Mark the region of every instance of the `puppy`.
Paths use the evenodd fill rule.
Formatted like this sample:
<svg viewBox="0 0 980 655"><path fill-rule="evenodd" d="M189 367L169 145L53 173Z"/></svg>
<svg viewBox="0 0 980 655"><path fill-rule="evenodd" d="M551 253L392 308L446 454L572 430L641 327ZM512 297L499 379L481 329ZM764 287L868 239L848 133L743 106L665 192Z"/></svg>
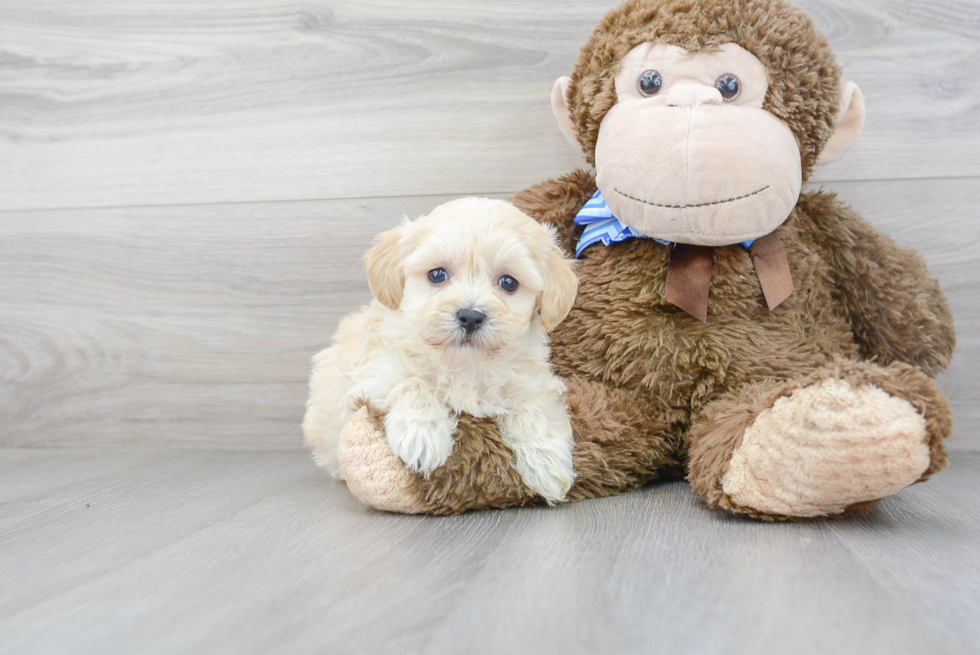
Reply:
<svg viewBox="0 0 980 655"><path fill-rule="evenodd" d="M311 393L302 429L318 463L340 479L338 452L340 433L351 414L365 400L386 413L384 423L389 445L411 470L427 475L445 463L454 445L453 437L459 413L494 418L513 457L512 464L527 485L550 502L563 500L573 481L571 427L564 401L564 383L551 372L547 335L570 311L579 286L570 261L563 256L553 232L504 201L464 197L437 207L431 214L382 233L365 257L369 283L376 300L340 323L333 345L314 357L310 383Z"/></svg>

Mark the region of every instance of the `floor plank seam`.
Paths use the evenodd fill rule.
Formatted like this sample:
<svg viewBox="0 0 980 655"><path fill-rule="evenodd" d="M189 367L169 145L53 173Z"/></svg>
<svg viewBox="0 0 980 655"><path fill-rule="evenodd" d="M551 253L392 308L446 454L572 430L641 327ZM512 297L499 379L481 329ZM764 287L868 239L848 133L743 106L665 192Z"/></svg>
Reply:
<svg viewBox="0 0 980 655"><path fill-rule="evenodd" d="M510 197L522 189L508 190L468 191L392 195L382 194L360 196L343 196L267 199L236 201L187 202L138 204L63 206L11 208L0 208L0 216L30 213L47 213L79 211L112 211L130 209L170 209L206 207L237 206L275 204L350 202L426 198L447 199L474 196L481 197ZM964 176L925 176L902 178L891 177L885 178L837 178L814 180L807 183L808 188L819 188L826 184L887 183L901 183L943 181L980 181L980 175L966 175Z"/></svg>

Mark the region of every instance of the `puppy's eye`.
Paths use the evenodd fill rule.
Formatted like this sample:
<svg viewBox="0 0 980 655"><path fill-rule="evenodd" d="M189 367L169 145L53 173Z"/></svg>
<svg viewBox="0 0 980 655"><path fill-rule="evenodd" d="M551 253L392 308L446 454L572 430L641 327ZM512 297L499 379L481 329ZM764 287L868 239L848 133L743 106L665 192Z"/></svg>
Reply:
<svg viewBox="0 0 980 655"><path fill-rule="evenodd" d="M439 268L428 271L428 279L432 284L437 285L444 283L449 279L449 273L444 269Z"/></svg>
<svg viewBox="0 0 980 655"><path fill-rule="evenodd" d="M716 79L715 86L721 94L724 101L729 102L734 101L740 95L741 89L741 84L739 78L732 74L725 74Z"/></svg>
<svg viewBox="0 0 980 655"><path fill-rule="evenodd" d="M507 275L505 275L500 278L498 282L500 287L505 291L509 293L512 293L516 291L519 285L516 279Z"/></svg>
<svg viewBox="0 0 980 655"><path fill-rule="evenodd" d="M647 96L653 96L659 93L663 86L663 79L659 72L652 70L647 70L642 73L638 81L638 87L642 95Z"/></svg>

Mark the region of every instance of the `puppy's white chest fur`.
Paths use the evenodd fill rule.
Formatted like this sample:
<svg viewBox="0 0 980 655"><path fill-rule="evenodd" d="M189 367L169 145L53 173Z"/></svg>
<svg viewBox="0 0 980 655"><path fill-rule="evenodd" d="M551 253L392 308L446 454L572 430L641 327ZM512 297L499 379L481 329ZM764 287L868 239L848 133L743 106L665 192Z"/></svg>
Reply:
<svg viewBox="0 0 980 655"><path fill-rule="evenodd" d="M544 333L537 329L528 334L518 348L490 357L481 352L456 351L444 355L438 365L431 367L427 374L443 403L455 414L465 413L481 418L493 418L509 411L519 404L527 401L529 396L538 397L545 395L560 397L565 386L551 374L547 361L548 355Z"/></svg>
<svg viewBox="0 0 980 655"><path fill-rule="evenodd" d="M445 370L437 373L434 383L444 404L457 414L467 413L477 417L486 417L495 416L508 409L512 403L503 393L495 377L480 371Z"/></svg>

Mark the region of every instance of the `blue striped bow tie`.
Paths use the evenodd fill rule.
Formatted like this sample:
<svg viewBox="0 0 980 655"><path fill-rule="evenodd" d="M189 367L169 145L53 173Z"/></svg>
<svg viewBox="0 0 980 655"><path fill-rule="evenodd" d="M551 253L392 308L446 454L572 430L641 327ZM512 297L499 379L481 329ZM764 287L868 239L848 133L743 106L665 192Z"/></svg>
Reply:
<svg viewBox="0 0 980 655"><path fill-rule="evenodd" d="M633 238L650 238L671 248L670 260L664 288L664 299L702 322L707 320L709 291L713 262L713 247L678 244L638 233L616 218L607 204L601 191L597 191L575 217L574 223L585 227L574 252L577 259L587 247L599 242L607 246ZM741 246L747 250L753 262L768 307L771 312L792 294L794 286L787 257L777 234L773 232L760 238L742 242Z"/></svg>
<svg viewBox="0 0 980 655"><path fill-rule="evenodd" d="M591 198L581 209L574 219L576 225L586 226L576 246L575 255L576 259L588 247L596 243L600 242L607 246L633 238L651 238L664 245L670 245L672 242L641 234L632 230L613 215L605 200L601 190L597 190ZM745 248L750 247L755 240L749 240L740 244Z"/></svg>

